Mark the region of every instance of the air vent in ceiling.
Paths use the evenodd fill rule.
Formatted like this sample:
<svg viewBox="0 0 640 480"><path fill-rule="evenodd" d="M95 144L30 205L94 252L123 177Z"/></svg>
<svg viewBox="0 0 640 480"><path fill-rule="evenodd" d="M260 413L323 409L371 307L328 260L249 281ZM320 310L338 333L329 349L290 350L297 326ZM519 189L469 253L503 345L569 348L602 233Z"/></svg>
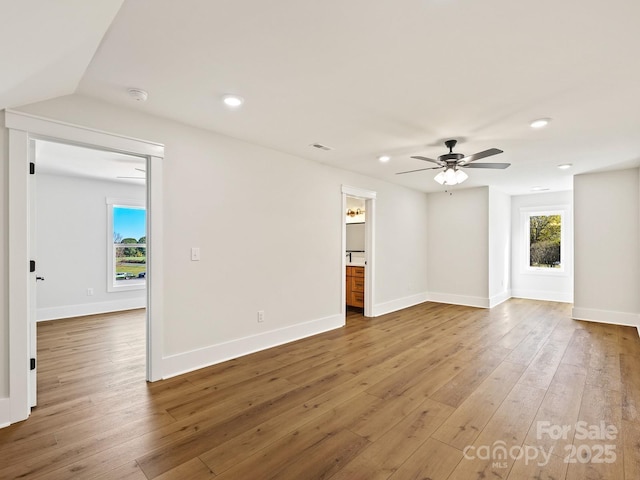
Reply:
<svg viewBox="0 0 640 480"><path fill-rule="evenodd" d="M333 148L319 143L314 143L309 146L326 151L333 150Z"/></svg>

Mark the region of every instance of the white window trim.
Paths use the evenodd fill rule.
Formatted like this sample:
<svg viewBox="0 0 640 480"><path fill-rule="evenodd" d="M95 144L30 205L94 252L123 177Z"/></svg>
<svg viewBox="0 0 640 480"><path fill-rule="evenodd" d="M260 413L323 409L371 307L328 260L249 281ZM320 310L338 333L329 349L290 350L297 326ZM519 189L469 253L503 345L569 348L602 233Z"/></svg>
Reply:
<svg viewBox="0 0 640 480"><path fill-rule="evenodd" d="M565 205L558 206L520 207L521 224L523 229L523 242L522 269L524 274L555 276L565 276L569 275L569 269L568 265L569 259L567 253L567 231L570 219L570 207ZM556 269L541 267L530 267L530 217L535 216L547 216L549 215L561 215L561 249L560 253L561 263L561 267Z"/></svg>
<svg viewBox="0 0 640 480"><path fill-rule="evenodd" d="M146 279L142 282L138 282L134 284L116 284L114 279L115 277L115 263L113 253L113 207L120 207L146 209L145 201L141 199L121 198L114 198L106 197L107 213L107 291L111 293L146 289Z"/></svg>

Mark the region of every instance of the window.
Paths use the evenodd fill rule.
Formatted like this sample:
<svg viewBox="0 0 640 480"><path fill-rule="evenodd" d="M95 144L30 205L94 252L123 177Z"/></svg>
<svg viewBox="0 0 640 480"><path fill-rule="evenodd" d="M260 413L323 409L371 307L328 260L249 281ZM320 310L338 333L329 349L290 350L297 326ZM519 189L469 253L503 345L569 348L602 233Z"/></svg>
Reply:
<svg viewBox="0 0 640 480"><path fill-rule="evenodd" d="M545 211L535 211L523 212L525 230L524 235L526 243L525 251L526 261L526 270L533 272L542 272L546 273L563 272L565 263L564 226L564 210L549 210Z"/></svg>
<svg viewBox="0 0 640 480"><path fill-rule="evenodd" d="M123 200L107 199L108 215L108 274L107 285L110 292L141 289L146 287L147 246L146 241L146 209L142 203L134 200Z"/></svg>

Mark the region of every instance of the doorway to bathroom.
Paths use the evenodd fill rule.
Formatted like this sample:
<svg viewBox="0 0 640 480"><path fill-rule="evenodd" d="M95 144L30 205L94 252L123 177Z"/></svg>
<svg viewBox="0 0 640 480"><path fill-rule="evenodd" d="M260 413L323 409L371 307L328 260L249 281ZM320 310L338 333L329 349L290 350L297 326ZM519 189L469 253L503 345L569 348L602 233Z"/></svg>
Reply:
<svg viewBox="0 0 640 480"><path fill-rule="evenodd" d="M373 316L374 280L374 253L375 243L374 238L375 192L356 188L343 186L342 192L343 198L342 206L343 226L343 273L342 277L343 289L343 311L345 315L345 321L354 320L360 318Z"/></svg>

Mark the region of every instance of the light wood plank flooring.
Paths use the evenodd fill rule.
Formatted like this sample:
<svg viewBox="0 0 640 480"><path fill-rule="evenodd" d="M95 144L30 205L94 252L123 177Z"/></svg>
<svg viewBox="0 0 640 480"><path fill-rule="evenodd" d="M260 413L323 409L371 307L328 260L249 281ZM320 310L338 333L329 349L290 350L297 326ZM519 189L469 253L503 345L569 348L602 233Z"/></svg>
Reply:
<svg viewBox="0 0 640 480"><path fill-rule="evenodd" d="M336 480L477 479L640 479L640 341L636 329L572 321L569 305L513 299L491 310L427 303L374 319L364 319L359 312L350 312L347 327L150 385L144 381L144 312L138 311L49 322L39 325L39 404L28 421L0 430L0 479L9 479L255 479ZM582 420L588 426L612 425L617 430L612 439L580 438L575 426ZM566 425L571 429L564 438L553 429ZM537 458L517 457L520 451Z"/></svg>

